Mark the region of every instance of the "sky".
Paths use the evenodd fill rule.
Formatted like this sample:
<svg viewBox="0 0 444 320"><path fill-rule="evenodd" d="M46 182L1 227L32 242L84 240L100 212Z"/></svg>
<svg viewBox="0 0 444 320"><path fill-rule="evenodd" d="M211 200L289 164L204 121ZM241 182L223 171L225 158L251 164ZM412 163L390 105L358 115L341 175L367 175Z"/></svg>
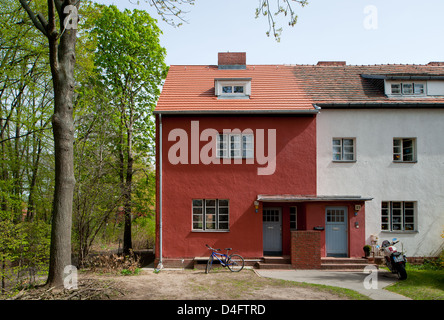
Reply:
<svg viewBox="0 0 444 320"><path fill-rule="evenodd" d="M255 10L260 0L196 0L195 6L183 6L187 23L176 28L166 24L151 6L142 0L135 4L136 0L96 0L97 3L114 4L120 9L138 9L148 11L158 22L163 34L160 40L167 52L166 65L216 65L218 52L246 52L248 64L315 64L319 61L344 61L352 65L395 64L426 64L432 61L444 61L444 0L309 0L309 4L302 8L296 2L293 6L298 15L298 23L293 27L288 26L288 20L278 19L283 29L279 43L271 36L267 38L268 22L266 17L255 18ZM271 0L270 4L278 1Z"/></svg>

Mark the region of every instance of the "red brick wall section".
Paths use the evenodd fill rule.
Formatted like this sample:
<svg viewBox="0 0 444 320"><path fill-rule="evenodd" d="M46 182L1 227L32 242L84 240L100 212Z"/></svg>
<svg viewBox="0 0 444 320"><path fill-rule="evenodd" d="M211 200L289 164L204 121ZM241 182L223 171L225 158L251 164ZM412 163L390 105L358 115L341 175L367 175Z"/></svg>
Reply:
<svg viewBox="0 0 444 320"><path fill-rule="evenodd" d="M291 231L291 263L293 268L298 269L320 269L321 265L321 235L320 231Z"/></svg>

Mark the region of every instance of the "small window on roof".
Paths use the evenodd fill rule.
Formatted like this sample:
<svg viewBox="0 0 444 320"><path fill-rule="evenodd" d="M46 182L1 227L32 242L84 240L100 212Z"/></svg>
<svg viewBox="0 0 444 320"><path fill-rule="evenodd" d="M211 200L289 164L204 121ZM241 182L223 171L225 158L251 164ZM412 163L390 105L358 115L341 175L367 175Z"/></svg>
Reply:
<svg viewBox="0 0 444 320"><path fill-rule="evenodd" d="M404 95L408 96L410 95L414 95L418 96L425 95L425 84L423 83L414 83L409 82L405 83L392 83L391 86L391 94L394 95Z"/></svg>
<svg viewBox="0 0 444 320"><path fill-rule="evenodd" d="M230 85L226 86L222 86L222 93L225 94L243 94L244 92L244 86L242 85Z"/></svg>
<svg viewBox="0 0 444 320"><path fill-rule="evenodd" d="M401 94L401 84L391 84L391 93L394 94Z"/></svg>
<svg viewBox="0 0 444 320"><path fill-rule="evenodd" d="M251 93L251 78L242 78L238 79L215 79L215 93L218 98L244 99L248 99Z"/></svg>

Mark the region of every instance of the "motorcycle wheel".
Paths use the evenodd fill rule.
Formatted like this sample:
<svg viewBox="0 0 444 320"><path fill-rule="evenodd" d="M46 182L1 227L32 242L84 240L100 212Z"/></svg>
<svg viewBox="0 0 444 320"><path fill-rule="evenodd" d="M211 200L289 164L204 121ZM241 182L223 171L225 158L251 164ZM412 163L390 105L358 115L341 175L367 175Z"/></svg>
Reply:
<svg viewBox="0 0 444 320"><path fill-rule="evenodd" d="M407 279L407 274L405 269L405 265L401 265L403 264L397 266L397 272L399 280L403 280Z"/></svg>

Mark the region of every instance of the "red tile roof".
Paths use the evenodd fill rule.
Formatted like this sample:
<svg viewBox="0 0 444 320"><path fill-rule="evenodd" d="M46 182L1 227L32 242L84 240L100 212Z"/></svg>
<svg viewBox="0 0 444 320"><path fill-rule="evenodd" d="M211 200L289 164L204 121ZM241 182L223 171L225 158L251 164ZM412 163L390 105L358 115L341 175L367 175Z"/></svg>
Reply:
<svg viewBox="0 0 444 320"><path fill-rule="evenodd" d="M214 111L241 110L245 111L252 110L315 110L312 99L303 91L301 81L295 77L292 69L284 66L268 65L249 65L243 70L220 69L216 66L174 66L170 67L161 95L157 104L156 111ZM251 94L250 99L218 99L215 95L214 80L222 78L251 78Z"/></svg>
<svg viewBox="0 0 444 320"><path fill-rule="evenodd" d="M357 66L345 65L341 63L328 64L324 62L318 65L247 65L245 70L220 69L216 66L171 66L155 111L159 112L194 111L198 112L205 111L215 112L230 111L315 111L314 105L326 106L345 105L377 106L383 104L397 105L416 104L426 105L439 104L444 104L444 97L387 97L384 92L382 76L392 75L425 76L444 76L444 65L440 63L435 63L427 65L387 65ZM219 99L215 96L214 81L218 78L251 78L251 94L250 99Z"/></svg>

